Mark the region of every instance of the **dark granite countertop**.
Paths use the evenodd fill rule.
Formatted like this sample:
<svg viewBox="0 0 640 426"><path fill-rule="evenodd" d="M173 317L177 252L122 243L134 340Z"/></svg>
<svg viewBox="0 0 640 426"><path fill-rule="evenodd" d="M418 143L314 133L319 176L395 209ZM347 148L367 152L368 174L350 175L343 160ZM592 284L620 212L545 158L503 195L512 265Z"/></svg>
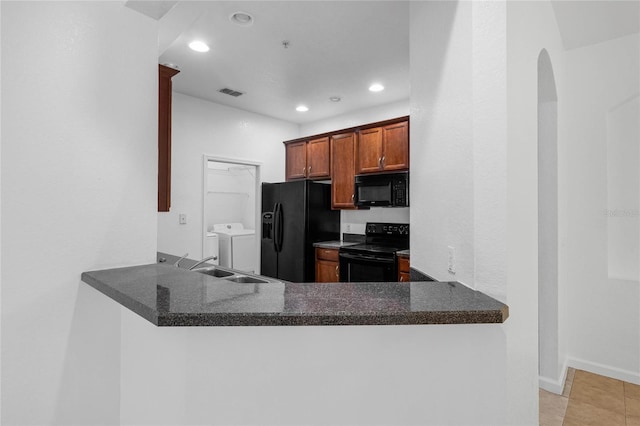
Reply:
<svg viewBox="0 0 640 426"><path fill-rule="evenodd" d="M333 249L338 249L341 247L343 247L358 244L357 242L353 242L339 241L335 240L337 241L326 241L313 243L314 248L315 247Z"/></svg>
<svg viewBox="0 0 640 426"><path fill-rule="evenodd" d="M151 264L138 266L86 272L81 275L83 281L144 318L159 326L272 326L295 325L377 325L501 323L508 318L508 307L493 298L455 282L369 283L295 283L283 282L260 284L237 283L166 264Z"/></svg>

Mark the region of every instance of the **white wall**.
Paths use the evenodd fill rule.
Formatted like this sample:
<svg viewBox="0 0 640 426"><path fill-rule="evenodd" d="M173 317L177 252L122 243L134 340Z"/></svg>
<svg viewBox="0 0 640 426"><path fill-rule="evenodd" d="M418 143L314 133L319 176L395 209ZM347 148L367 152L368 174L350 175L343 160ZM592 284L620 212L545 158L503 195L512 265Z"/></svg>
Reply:
<svg viewBox="0 0 640 426"><path fill-rule="evenodd" d="M637 255L633 270L626 256L637 253L638 205L638 170L639 122L637 101L640 90L640 41L638 33L590 46L566 51L564 57L566 77L559 98L561 148L559 155L561 191L561 277L564 288L563 316L567 326L565 337L570 365L640 384L640 281L637 275ZM620 239L621 227L632 235Z"/></svg>
<svg viewBox="0 0 640 426"><path fill-rule="evenodd" d="M120 419L120 310L112 302L80 282L81 271L154 262L156 249L157 161L157 23L115 2L2 2L2 226L2 423L7 425L38 424L118 424Z"/></svg>
<svg viewBox="0 0 640 426"><path fill-rule="evenodd" d="M298 125L209 102L173 92L172 163L172 196L170 213L158 213L158 251L179 255L189 253L191 258L198 258L202 256L203 205L202 195L203 187L203 154L219 157L248 160L262 163L260 168L261 180L265 182L277 182L284 181L285 165L283 141L296 138L300 135ZM182 213L186 214L189 222L185 225L179 225L178 215ZM180 78L180 74L173 78Z"/></svg>
<svg viewBox="0 0 640 426"><path fill-rule="evenodd" d="M412 51L411 160L412 179L411 194L412 233L426 237L412 239L412 265L440 280L455 280L503 299L506 293L504 262L505 256L506 176L506 160L505 13L502 5L489 2L435 2L429 6L439 21L413 25ZM449 247L453 247L455 273L448 271Z"/></svg>
<svg viewBox="0 0 640 426"><path fill-rule="evenodd" d="M426 10L420 19L416 18L412 7L411 34L411 84L412 88L411 107L411 168L413 185L411 185L412 266L441 281L456 280L470 286L474 285L474 231L474 188L473 90L472 7L470 2L435 2L427 4L417 3L415 10ZM456 274L447 272L448 246L454 247L456 256Z"/></svg>
<svg viewBox="0 0 640 426"><path fill-rule="evenodd" d="M300 125L300 133L301 137L313 135L348 128L354 127L365 124L409 115L409 99L399 101L378 106L359 110L310 123L304 123Z"/></svg>
<svg viewBox="0 0 640 426"><path fill-rule="evenodd" d="M505 421L505 336L500 325L418 326L215 327L192 327L158 328L125 309L123 313L123 340L122 425L203 425L257 424L278 425L510 425L531 423Z"/></svg>
<svg viewBox="0 0 640 426"><path fill-rule="evenodd" d="M308 136L325 132L333 131L386 120L409 115L409 99L365 109L315 122L302 124L300 128L301 136ZM341 234L346 233L364 234L366 222L409 223L410 208L373 208L369 210L341 210ZM411 176L411 186L416 182Z"/></svg>
<svg viewBox="0 0 640 426"><path fill-rule="evenodd" d="M542 49L547 49L552 62L558 88L561 84L562 68L559 59L562 47L554 14L550 2L507 2L507 102L508 108L507 191L507 302L510 307L511 316L507 325L511 333L507 350L509 354L508 373L512 387L509 392L512 417L520 410L527 412L529 416L537 415L538 363L538 259L538 207L537 151L538 143L538 58Z"/></svg>
<svg viewBox="0 0 640 426"><path fill-rule="evenodd" d="M507 137L513 129L511 103L507 101L507 89L512 90L509 61L513 54L506 38L510 37L511 3L499 2L416 2L411 4L411 169L415 183L412 187L411 224L412 228L411 262L418 269L441 280L454 279L492 294L510 305L510 317L502 327L505 339L500 349L506 353L501 372L506 378L506 394L500 403L507 411L494 419L494 424L538 425L537 352L537 312L536 255L537 245L535 201L526 198L535 194L535 168L521 167L535 157L535 138L532 156L526 157L526 150L507 150ZM457 269L454 275L447 271L447 246L455 247ZM533 61L531 88L537 91L536 52ZM521 179L524 184L532 183L534 191L519 195ZM518 196L533 204L534 210L522 210ZM527 114L536 122L535 110ZM488 386L484 392L499 391ZM538 104L534 96L533 108Z"/></svg>

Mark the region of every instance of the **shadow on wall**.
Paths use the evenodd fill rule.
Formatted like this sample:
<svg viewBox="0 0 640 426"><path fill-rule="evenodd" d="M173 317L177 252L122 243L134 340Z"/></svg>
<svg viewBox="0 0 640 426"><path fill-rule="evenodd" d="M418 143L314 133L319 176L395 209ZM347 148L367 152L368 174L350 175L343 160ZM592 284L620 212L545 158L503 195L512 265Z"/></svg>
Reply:
<svg viewBox="0 0 640 426"><path fill-rule="evenodd" d="M120 384L121 348L121 308L96 290L81 282L79 282L74 312L71 321L63 369L59 389L53 424L61 425L120 424Z"/></svg>
<svg viewBox="0 0 640 426"><path fill-rule="evenodd" d="M558 280L558 103L556 86L552 64L547 50L543 49L538 58L538 205L538 292L539 354L539 375L550 383L556 383L560 373L559 357ZM548 389L562 392L563 389Z"/></svg>

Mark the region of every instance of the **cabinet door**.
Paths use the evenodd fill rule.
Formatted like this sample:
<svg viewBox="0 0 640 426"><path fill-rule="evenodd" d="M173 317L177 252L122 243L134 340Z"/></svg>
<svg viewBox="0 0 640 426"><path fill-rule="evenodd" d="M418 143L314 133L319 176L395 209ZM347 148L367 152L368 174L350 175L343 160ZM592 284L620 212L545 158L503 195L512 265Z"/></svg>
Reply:
<svg viewBox="0 0 640 426"><path fill-rule="evenodd" d="M339 282L339 253L337 249L317 248L315 251L316 255L316 276L315 278L316 282Z"/></svg>
<svg viewBox="0 0 640 426"><path fill-rule="evenodd" d="M331 141L332 195L332 209L354 209L354 184L355 166L354 161L355 139L355 133L351 132L345 134L335 135L331 137Z"/></svg>
<svg viewBox="0 0 640 426"><path fill-rule="evenodd" d="M330 146L329 137L320 138L309 140L307 144L307 177L311 179L324 178L330 178Z"/></svg>
<svg viewBox="0 0 640 426"><path fill-rule="evenodd" d="M181 71L163 65L159 65L158 122L158 212L170 212L171 188L171 132L172 90L172 77Z"/></svg>
<svg viewBox="0 0 640 426"><path fill-rule="evenodd" d="M401 255L398 259L398 282L406 282L410 281L410 262L409 258Z"/></svg>
<svg viewBox="0 0 640 426"><path fill-rule="evenodd" d="M383 137L382 128L378 127L359 131L358 136L356 158L356 174L378 172L382 170L382 158L383 154L382 150L383 146L382 141Z"/></svg>
<svg viewBox="0 0 640 426"><path fill-rule="evenodd" d="M302 141L300 142L286 144L286 180L301 179L306 178L306 166L307 168L306 159L307 155L306 148L306 141Z"/></svg>
<svg viewBox="0 0 640 426"><path fill-rule="evenodd" d="M316 260L316 282L339 282L339 263L330 261L322 260Z"/></svg>
<svg viewBox="0 0 640 426"><path fill-rule="evenodd" d="M404 170L409 170L409 150L408 127L408 121L382 127L382 139L383 143L382 156L382 165L384 171Z"/></svg>

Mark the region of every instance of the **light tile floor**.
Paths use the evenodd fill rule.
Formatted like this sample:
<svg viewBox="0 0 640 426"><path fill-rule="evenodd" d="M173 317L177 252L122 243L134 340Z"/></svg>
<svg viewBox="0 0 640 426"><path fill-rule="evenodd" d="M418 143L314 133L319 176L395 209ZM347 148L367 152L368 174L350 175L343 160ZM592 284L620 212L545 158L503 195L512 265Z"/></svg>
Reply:
<svg viewBox="0 0 640 426"><path fill-rule="evenodd" d="M557 395L540 389L540 426L640 426L640 386L633 384L583 371L569 368L565 387L562 395Z"/></svg>

